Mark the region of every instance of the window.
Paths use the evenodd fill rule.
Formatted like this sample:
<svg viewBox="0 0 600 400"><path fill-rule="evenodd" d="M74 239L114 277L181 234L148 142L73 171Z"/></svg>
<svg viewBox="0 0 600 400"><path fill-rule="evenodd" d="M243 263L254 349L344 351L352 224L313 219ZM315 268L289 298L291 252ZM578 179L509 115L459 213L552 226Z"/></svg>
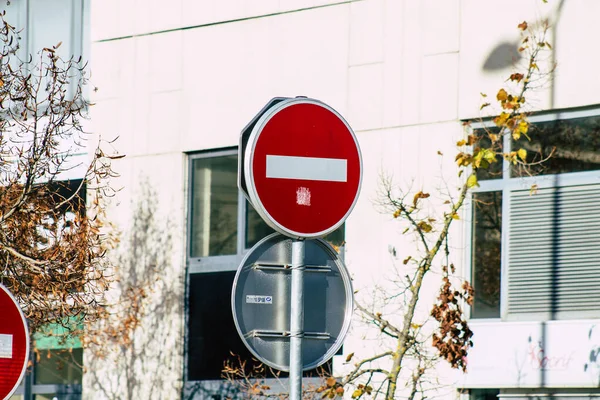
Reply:
<svg viewBox="0 0 600 400"><path fill-rule="evenodd" d="M526 170L505 161L499 170L479 174L480 186L475 189L472 200L471 253L471 275L476 297L471 312L471 318L501 318L511 320L587 318L597 316L600 309L600 168L600 116L588 111L532 117L531 142L523 137L517 144L505 137L504 144L506 149L526 148L528 160L534 164L550 156L548 161ZM475 133L483 136L483 129L477 127Z"/></svg>
<svg viewBox="0 0 600 400"><path fill-rule="evenodd" d="M34 77L37 76L33 68L42 62L41 53L42 49L55 47L56 54L65 62L72 59L78 66L84 66L87 61L84 56L87 50L89 23L89 0L12 0L4 3L3 8L6 12L4 19L19 31L19 49L16 55L23 62L27 63L32 62L24 68L30 68ZM68 96L72 98L76 93L78 73L76 67L69 71L72 77L68 87ZM46 93L42 91L38 94L38 99L42 104ZM15 58L14 65L18 67L19 63ZM85 96L87 87L83 87Z"/></svg>
<svg viewBox="0 0 600 400"><path fill-rule="evenodd" d="M237 149L189 155L189 184L188 265L189 275L188 284L187 363L186 381L220 380L224 362L228 359L235 361L230 352L250 361L252 357L239 337L234 325L230 302L232 286L236 271L247 250L273 231L260 217L237 188ZM343 226L326 238L336 245L343 245L344 231Z"/></svg>
<svg viewBox="0 0 600 400"><path fill-rule="evenodd" d="M497 400L499 396L500 391L496 389L471 389L469 395L469 399L472 400Z"/></svg>
<svg viewBox="0 0 600 400"><path fill-rule="evenodd" d="M86 31L84 14L88 5L86 0L11 0L8 5L5 3L3 8L6 12L5 20L20 30L20 50L19 57L23 60L27 60L28 55L36 56L42 48L53 46L61 42L61 46L56 50L63 59L67 59L72 56L76 59L83 55L85 35Z"/></svg>

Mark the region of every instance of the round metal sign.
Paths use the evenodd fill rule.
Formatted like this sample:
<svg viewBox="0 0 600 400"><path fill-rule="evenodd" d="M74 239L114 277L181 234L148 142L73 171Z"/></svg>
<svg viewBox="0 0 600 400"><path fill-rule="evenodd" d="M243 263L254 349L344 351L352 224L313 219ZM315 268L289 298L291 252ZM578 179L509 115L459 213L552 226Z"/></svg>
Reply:
<svg viewBox="0 0 600 400"><path fill-rule="evenodd" d="M293 98L278 102L261 115L252 129L245 147L243 171L249 199L262 218L275 230L285 235L296 238L315 238L324 236L338 228L347 218L358 199L362 176L362 160L357 140L350 126L334 109L317 100L305 98Z"/></svg>
<svg viewBox="0 0 600 400"><path fill-rule="evenodd" d="M25 373L27 364L29 357L29 333L25 317L16 300L8 290L7 288L0 284L0 308L1 312L0 323L0 398L5 399L10 397L17 388Z"/></svg>
<svg viewBox="0 0 600 400"><path fill-rule="evenodd" d="M289 371L290 349L290 304L292 240L275 232L257 243L247 254L240 265L234 280L232 292L232 311L237 330L245 345L256 358L271 367L284 371ZM305 247L304 294L304 335L302 343L303 370L309 370L315 368L329 360L341 346L349 328L353 307L353 294L350 277L345 267L335 250L323 240L306 240Z"/></svg>

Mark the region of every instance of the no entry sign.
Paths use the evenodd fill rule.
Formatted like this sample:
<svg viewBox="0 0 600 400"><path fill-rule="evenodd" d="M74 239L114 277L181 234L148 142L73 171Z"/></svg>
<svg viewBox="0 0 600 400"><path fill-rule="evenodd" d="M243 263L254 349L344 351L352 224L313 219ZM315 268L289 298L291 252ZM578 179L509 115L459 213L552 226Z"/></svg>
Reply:
<svg viewBox="0 0 600 400"><path fill-rule="evenodd" d="M240 149L242 153L240 173L244 174L245 187L239 185L262 218L273 228L284 235L297 238L314 238L323 236L337 229L347 218L358 198L362 175L362 161L356 137L348 124L334 109L317 100L305 98L282 99L277 97L270 102L243 132Z"/></svg>
<svg viewBox="0 0 600 400"><path fill-rule="evenodd" d="M27 364L29 352L29 334L25 318L15 299L3 285L0 285L0 377L0 399L6 399L15 391L25 372Z"/></svg>

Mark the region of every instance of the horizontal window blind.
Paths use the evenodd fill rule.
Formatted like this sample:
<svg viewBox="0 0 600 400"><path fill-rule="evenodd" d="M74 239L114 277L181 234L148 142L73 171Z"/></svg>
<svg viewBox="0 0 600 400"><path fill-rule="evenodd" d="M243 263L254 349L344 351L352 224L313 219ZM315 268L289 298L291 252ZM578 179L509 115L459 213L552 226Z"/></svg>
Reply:
<svg viewBox="0 0 600 400"><path fill-rule="evenodd" d="M508 270L507 319L552 318L583 318L600 316L600 184L591 184L538 189L534 195L528 190L511 190L508 239Z"/></svg>

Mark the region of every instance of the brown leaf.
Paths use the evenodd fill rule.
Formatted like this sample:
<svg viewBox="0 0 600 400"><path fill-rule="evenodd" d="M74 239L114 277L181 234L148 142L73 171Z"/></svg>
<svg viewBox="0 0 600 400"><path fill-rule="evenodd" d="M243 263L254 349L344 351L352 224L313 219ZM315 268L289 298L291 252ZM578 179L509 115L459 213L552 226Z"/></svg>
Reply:
<svg viewBox="0 0 600 400"><path fill-rule="evenodd" d="M523 31L525 31L528 27L528 25L526 21L524 21L517 26L517 27Z"/></svg>
<svg viewBox="0 0 600 400"><path fill-rule="evenodd" d="M430 194L419 191L420 192L416 193L413 199L413 206L416 207L419 199L425 199L431 196L430 195Z"/></svg>
<svg viewBox="0 0 600 400"><path fill-rule="evenodd" d="M424 221L422 221L417 224L418 229L419 229L425 233L427 233L431 232L433 228L431 225Z"/></svg>
<svg viewBox="0 0 600 400"><path fill-rule="evenodd" d="M520 81L524 78L524 75L520 73L514 73L512 74L511 74L509 79L513 81L521 82Z"/></svg>

